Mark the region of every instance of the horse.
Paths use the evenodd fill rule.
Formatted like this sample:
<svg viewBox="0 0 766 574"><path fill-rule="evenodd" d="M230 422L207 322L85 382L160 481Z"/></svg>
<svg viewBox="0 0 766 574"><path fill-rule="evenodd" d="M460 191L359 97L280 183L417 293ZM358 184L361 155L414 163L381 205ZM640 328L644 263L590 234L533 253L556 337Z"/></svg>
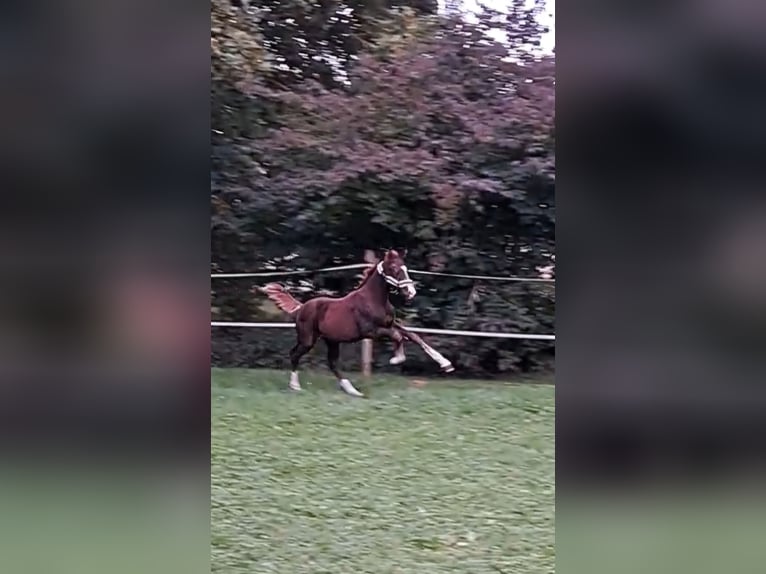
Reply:
<svg viewBox="0 0 766 574"><path fill-rule="evenodd" d="M406 359L403 342L410 341L420 346L428 356L438 363L443 372L454 372L453 364L425 342L421 337L405 328L395 317L395 310L389 299L390 287L397 288L409 302L417 293L402 256L395 250L388 250L380 261L366 269L360 282L354 290L341 297L317 297L301 303L288 293L281 284L269 283L260 289L278 308L292 317L295 322L297 341L290 352L291 370L289 390L301 391L298 373L299 360L311 350L320 338L326 342L328 366L337 379L340 389L350 395L358 397L363 396L339 370L340 344L357 342L363 339L391 339L394 344L394 355L389 362L393 365L402 364Z"/></svg>

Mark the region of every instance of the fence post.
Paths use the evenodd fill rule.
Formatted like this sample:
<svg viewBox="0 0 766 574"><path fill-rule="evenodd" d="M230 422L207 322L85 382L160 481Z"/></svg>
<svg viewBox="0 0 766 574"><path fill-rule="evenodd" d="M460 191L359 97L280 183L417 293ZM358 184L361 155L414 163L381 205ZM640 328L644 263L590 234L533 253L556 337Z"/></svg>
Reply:
<svg viewBox="0 0 766 574"><path fill-rule="evenodd" d="M361 355L362 373L364 377L371 377L372 372L373 343L372 339L362 339ZM376 257L374 251L369 249L365 250L364 259L365 263L376 264Z"/></svg>
<svg viewBox="0 0 766 574"><path fill-rule="evenodd" d="M372 370L372 339L362 339L362 373L364 377L370 377Z"/></svg>

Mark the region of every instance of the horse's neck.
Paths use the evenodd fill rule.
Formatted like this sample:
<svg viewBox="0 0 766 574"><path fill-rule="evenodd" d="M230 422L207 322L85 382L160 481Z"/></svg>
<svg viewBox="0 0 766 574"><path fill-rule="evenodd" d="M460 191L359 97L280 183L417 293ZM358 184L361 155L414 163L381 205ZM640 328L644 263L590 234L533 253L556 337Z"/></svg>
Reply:
<svg viewBox="0 0 766 574"><path fill-rule="evenodd" d="M361 292L373 301L378 302L382 305L385 305L388 301L389 294L388 289L388 285L385 280L377 271L373 271L371 275L359 290Z"/></svg>

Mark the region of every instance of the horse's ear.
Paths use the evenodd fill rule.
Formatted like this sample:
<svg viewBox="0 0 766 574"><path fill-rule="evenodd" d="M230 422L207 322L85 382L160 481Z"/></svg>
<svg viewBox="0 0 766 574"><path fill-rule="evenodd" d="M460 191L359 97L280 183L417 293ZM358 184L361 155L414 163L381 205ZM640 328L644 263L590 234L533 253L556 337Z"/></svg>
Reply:
<svg viewBox="0 0 766 574"><path fill-rule="evenodd" d="M379 260L378 253L374 250L369 249L365 250L364 261L369 264L376 264Z"/></svg>

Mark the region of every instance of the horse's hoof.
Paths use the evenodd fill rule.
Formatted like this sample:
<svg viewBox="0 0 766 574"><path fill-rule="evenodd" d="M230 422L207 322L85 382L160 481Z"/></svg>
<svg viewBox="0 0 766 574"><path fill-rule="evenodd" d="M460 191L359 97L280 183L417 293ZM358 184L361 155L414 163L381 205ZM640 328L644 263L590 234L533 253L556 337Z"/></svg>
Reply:
<svg viewBox="0 0 766 574"><path fill-rule="evenodd" d="M339 383L339 388L347 394L351 396L360 397L365 396L355 388L348 379L342 379Z"/></svg>
<svg viewBox="0 0 766 574"><path fill-rule="evenodd" d="M455 371L455 370L454 366L450 363L442 367L442 371L445 373L450 373Z"/></svg>
<svg viewBox="0 0 766 574"><path fill-rule="evenodd" d="M406 361L406 356L395 356L390 359L389 363L392 365L397 365L401 364Z"/></svg>

